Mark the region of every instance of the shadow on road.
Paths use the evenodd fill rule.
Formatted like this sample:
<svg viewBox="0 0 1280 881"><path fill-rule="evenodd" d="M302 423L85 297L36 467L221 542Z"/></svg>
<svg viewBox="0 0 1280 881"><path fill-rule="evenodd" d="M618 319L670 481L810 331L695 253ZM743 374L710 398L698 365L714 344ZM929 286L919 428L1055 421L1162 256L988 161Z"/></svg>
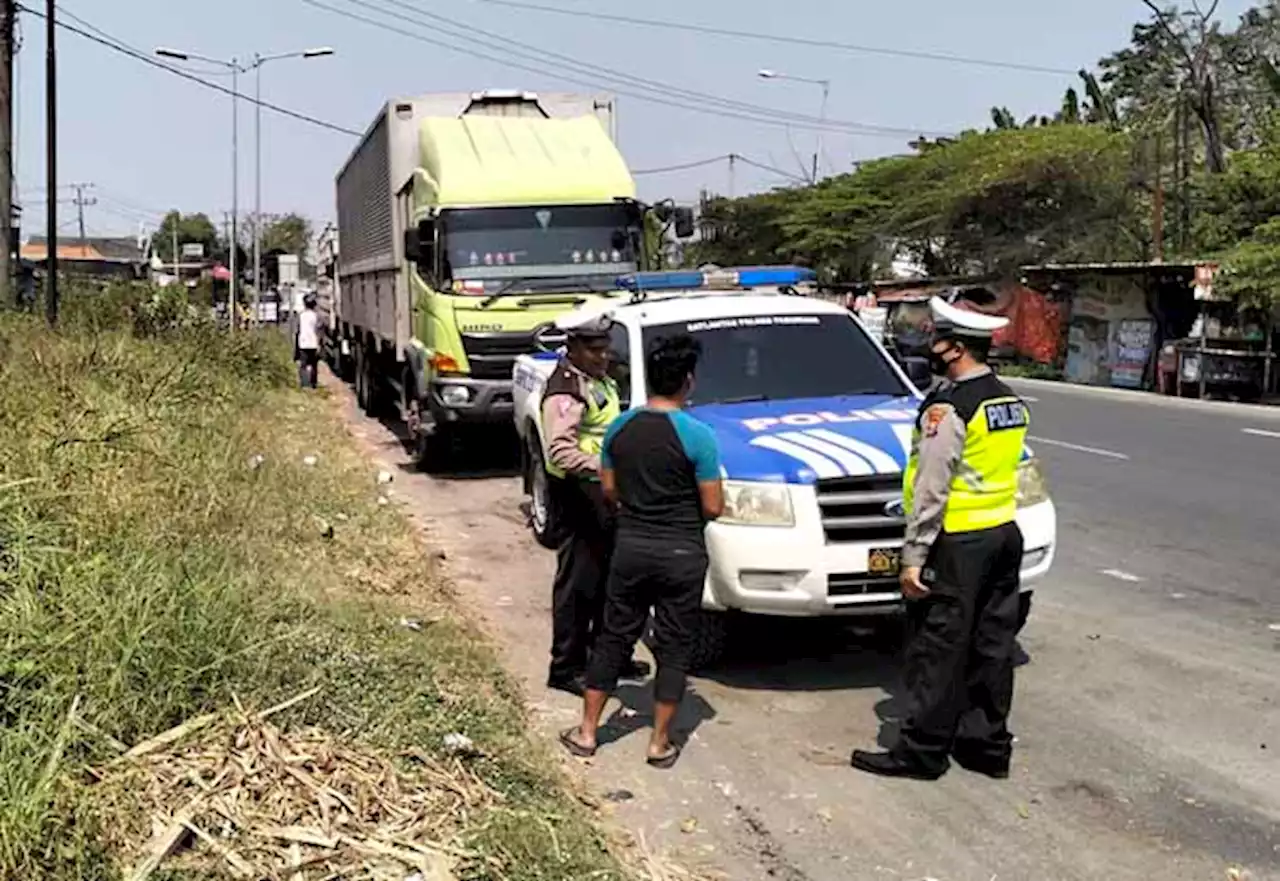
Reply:
<svg viewBox="0 0 1280 881"><path fill-rule="evenodd" d="M640 684L629 684L620 686L614 695L622 705L610 715L599 730L599 744L603 746L622 740L642 730L650 728L653 723L654 706L652 683ZM713 720L717 714L713 706L691 686L681 701L672 732L673 738L677 743L684 744L703 723Z"/></svg>
<svg viewBox="0 0 1280 881"><path fill-rule="evenodd" d="M443 467L430 473L432 478L449 481L464 481L508 478L520 476L518 439L513 427L509 430L490 426L490 430L464 433L453 446ZM401 471L412 474L424 472L415 462L413 445L406 424L395 414L379 417L379 423L396 437L400 447L410 459L398 465Z"/></svg>
<svg viewBox="0 0 1280 881"><path fill-rule="evenodd" d="M735 689L778 691L824 691L875 688L893 691L899 678L903 631L897 620L867 624L825 619L745 619L737 622L729 655L720 665L700 672L700 677Z"/></svg>

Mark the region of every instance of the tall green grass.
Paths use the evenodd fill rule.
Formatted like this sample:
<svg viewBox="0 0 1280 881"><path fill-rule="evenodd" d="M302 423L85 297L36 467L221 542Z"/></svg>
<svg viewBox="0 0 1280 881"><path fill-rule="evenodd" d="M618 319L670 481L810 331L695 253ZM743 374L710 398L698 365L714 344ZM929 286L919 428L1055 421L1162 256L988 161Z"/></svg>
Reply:
<svg viewBox="0 0 1280 881"><path fill-rule="evenodd" d="M466 870L474 878L549 879L625 877L598 834L562 792L541 751L530 747L518 697L488 648L455 613L453 599L393 506L378 507L374 482L323 397L294 391L287 349L277 334L217 332L182 304L125 289L68 301L62 329L54 334L32 317L0 314L0 878L117 878L121 848L147 819L129 816L82 769L202 712L226 708L234 698L264 706L320 684L321 696L290 711L292 718L385 751L440 750L445 733L464 732L481 747L469 770L504 796L491 814L455 819L460 837L482 857ZM398 624L407 613L429 622L422 632Z"/></svg>

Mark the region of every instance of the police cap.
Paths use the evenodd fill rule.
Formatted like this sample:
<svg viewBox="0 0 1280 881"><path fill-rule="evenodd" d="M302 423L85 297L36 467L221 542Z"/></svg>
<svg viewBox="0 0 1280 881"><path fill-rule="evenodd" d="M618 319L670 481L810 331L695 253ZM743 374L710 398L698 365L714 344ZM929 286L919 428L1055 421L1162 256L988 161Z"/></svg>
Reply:
<svg viewBox="0 0 1280 881"><path fill-rule="evenodd" d="M967 338L989 340L995 331L1006 327L1009 322L1008 318L990 315L958 307L947 302L941 298L934 296L930 301L935 337Z"/></svg>
<svg viewBox="0 0 1280 881"><path fill-rule="evenodd" d="M569 341L594 342L607 341L614 325L612 319L605 315L596 314L590 315L576 315L570 314L557 321L557 325L564 330Z"/></svg>

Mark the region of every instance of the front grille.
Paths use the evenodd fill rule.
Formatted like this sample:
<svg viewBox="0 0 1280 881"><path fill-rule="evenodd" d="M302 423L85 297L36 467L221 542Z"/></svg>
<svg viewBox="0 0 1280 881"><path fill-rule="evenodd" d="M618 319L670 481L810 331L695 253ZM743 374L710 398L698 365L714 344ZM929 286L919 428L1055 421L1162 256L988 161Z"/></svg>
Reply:
<svg viewBox="0 0 1280 881"><path fill-rule="evenodd" d="M902 499L902 477L898 475L877 475L868 477L845 477L820 480L817 484L817 495L824 532L828 543L868 542L873 541L891 544L903 540L905 532L905 518L885 513L886 504Z"/></svg>
<svg viewBox="0 0 1280 881"><path fill-rule="evenodd" d="M462 341L472 377L477 379L494 380L511 380L515 359L520 355L534 352L537 348L532 331L462 334Z"/></svg>
<svg viewBox="0 0 1280 881"><path fill-rule="evenodd" d="M845 597L898 592L899 588L898 578L894 575L884 576L869 575L865 573L856 573L852 574L833 574L828 576L828 597Z"/></svg>

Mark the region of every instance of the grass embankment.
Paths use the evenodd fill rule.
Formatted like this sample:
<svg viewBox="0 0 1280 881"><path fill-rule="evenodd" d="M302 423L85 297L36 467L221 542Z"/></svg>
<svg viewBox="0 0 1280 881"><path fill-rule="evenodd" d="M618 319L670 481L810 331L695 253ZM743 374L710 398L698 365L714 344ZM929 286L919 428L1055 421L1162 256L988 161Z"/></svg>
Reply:
<svg viewBox="0 0 1280 881"><path fill-rule="evenodd" d="M0 315L0 878L82 879L119 877L152 831L153 812L135 778L114 776L119 751L204 713L242 706L263 709L318 685L317 695L270 719L283 730L314 726L344 748L390 758L425 787L443 771L464 791L438 819L434 837L462 857L455 871L462 878L557 879L626 877L585 814L563 791L542 750L530 747L520 700L482 639L452 612L450 594L394 505L378 505L374 476L356 455L324 398L295 392L285 345L272 334L229 336L196 328L145 333L149 324L78 314L70 303L61 333L51 334L32 318ZM210 877L229 869L214 856L200 868L169 861L155 877ZM475 741L474 755L449 754L443 739L456 731ZM424 756L436 777L415 776L408 750Z"/></svg>

